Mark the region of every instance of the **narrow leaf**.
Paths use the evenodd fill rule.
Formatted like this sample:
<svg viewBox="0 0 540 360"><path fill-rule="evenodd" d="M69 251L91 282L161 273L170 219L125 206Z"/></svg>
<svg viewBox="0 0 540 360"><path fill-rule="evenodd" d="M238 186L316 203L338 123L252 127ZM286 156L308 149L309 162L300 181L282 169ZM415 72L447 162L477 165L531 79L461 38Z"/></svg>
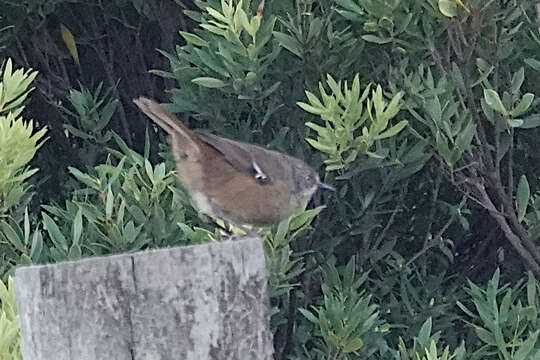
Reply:
<svg viewBox="0 0 540 360"><path fill-rule="evenodd" d="M517 191L516 200L516 208L519 222L521 222L524 220L526 212L530 197L530 190L528 182L526 176L522 175L519 182Z"/></svg>
<svg viewBox="0 0 540 360"><path fill-rule="evenodd" d="M389 129L383 132L376 136L375 135L375 139L382 139L392 137L396 135L406 127L409 121L403 120L397 124L393 126Z"/></svg>
<svg viewBox="0 0 540 360"><path fill-rule="evenodd" d="M74 233L72 235L73 239L73 244L79 244L79 242L82 232L82 212L81 208L79 208L75 217L73 224L72 232Z"/></svg>
<svg viewBox="0 0 540 360"><path fill-rule="evenodd" d="M111 187L109 184L106 199L106 209L105 207L106 219L109 220L110 220L112 216L114 201L114 196L111 189Z"/></svg>
<svg viewBox="0 0 540 360"><path fill-rule="evenodd" d="M369 42L379 44L385 44L390 42L393 40L390 38L384 38L374 35L369 34L367 35L363 35L361 38L367 42Z"/></svg>
<svg viewBox="0 0 540 360"><path fill-rule="evenodd" d="M68 252L68 244L66 239L52 218L45 213L42 213L43 223L44 227L48 233L52 241L59 250L63 250L64 252Z"/></svg>
<svg viewBox="0 0 540 360"><path fill-rule="evenodd" d="M227 84L227 83L219 79L211 77L198 77L191 80L194 83L204 87L211 88L222 88L228 85Z"/></svg>
<svg viewBox="0 0 540 360"><path fill-rule="evenodd" d="M69 29L62 24L61 25L61 33L62 39L68 50L70 54L76 63L79 63L79 57L77 48L74 36L73 35Z"/></svg>

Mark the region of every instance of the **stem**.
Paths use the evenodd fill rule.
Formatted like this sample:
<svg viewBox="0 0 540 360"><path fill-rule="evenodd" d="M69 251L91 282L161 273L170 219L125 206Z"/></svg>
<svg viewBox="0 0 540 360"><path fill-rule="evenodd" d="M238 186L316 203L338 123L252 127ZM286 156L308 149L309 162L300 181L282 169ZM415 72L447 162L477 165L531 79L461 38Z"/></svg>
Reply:
<svg viewBox="0 0 540 360"><path fill-rule="evenodd" d="M288 315L288 319L286 332L285 337L285 345L284 345L281 357L282 359L286 359L291 352L292 348L293 341L293 333L294 327L296 320L296 309L297 309L295 289L294 288L290 290L289 294Z"/></svg>
<svg viewBox="0 0 540 360"><path fill-rule="evenodd" d="M528 250L522 245L522 240L512 229L508 223L507 218L497 210L485 188L482 184L476 184L476 187L482 197L483 205L495 219L501 228L508 240L521 257L523 258L537 278L540 279L540 263L536 261Z"/></svg>
<svg viewBox="0 0 540 360"><path fill-rule="evenodd" d="M388 230L393 223L394 223L396 214L401 210L405 196L407 192L408 185L408 181L407 181L402 188L400 194L396 208L393 210L391 215L385 227L378 236L373 245L371 248L370 252L377 249L385 237Z"/></svg>
<svg viewBox="0 0 540 360"><path fill-rule="evenodd" d="M508 197L499 179L495 189L497 195L501 200L503 204L504 208L504 214L500 214L510 221L510 224L514 231L516 231L521 240L536 262L540 264L540 252L537 247L535 243L531 240L530 235L517 218L512 201L512 197Z"/></svg>
<svg viewBox="0 0 540 360"><path fill-rule="evenodd" d="M428 226L425 237L424 242L424 247L426 246L428 242L430 237L432 236L431 231L434 220L434 218L436 210L436 205L438 198L440 187L442 180L442 173L438 171L437 177L435 183L435 188L433 192L432 199L432 201L428 221Z"/></svg>
<svg viewBox="0 0 540 360"><path fill-rule="evenodd" d="M511 133L510 135L511 137L511 141L508 152L508 189L507 193L509 198L512 199L513 197L513 191L514 187L513 180L513 165L514 141L514 133L513 129L510 129Z"/></svg>

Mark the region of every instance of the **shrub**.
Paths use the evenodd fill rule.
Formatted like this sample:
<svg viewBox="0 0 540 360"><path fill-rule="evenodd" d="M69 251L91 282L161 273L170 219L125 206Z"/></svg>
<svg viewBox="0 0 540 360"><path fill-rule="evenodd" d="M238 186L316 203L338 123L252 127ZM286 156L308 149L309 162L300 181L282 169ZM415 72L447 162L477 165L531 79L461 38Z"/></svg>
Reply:
<svg viewBox="0 0 540 360"><path fill-rule="evenodd" d="M11 208L17 204L28 189L25 180L34 174L38 169L28 169L28 164L43 143L43 137L46 132L45 127L34 133L34 127L32 121L24 122L20 115L24 108L22 103L32 89L28 87L37 75L36 71L20 69L13 71L12 60L8 59L2 66L2 80L0 84L2 91L0 98L0 170L0 217L5 216Z"/></svg>
<svg viewBox="0 0 540 360"><path fill-rule="evenodd" d="M19 321L14 289L12 277L10 277L7 283L7 287L0 279L0 358L7 360L17 360L22 359L20 348Z"/></svg>

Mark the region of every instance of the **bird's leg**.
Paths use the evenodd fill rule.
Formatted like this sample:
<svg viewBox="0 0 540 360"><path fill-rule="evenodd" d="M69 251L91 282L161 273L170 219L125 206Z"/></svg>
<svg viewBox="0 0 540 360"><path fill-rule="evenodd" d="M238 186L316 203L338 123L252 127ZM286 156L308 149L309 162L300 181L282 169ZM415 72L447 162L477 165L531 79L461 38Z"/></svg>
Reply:
<svg viewBox="0 0 540 360"><path fill-rule="evenodd" d="M235 240L242 235L238 234L235 234L232 228L233 226L238 228L245 233L244 237L245 236L260 238L260 235L255 231L243 225L237 225L230 222L223 221L225 225L221 224L212 217L202 213L198 214L205 223L211 224L220 229L224 231L227 238L231 240Z"/></svg>
<svg viewBox="0 0 540 360"><path fill-rule="evenodd" d="M241 226L237 226L246 234L244 235L251 237L259 238L261 237L259 233L256 231L252 229L247 228L246 226L240 225Z"/></svg>
<svg viewBox="0 0 540 360"><path fill-rule="evenodd" d="M203 213L199 213L199 216L203 222L218 228L222 230L226 233L226 236L230 237L234 235L231 229L226 227L215 220L214 218ZM221 239L221 238L222 237L218 238Z"/></svg>

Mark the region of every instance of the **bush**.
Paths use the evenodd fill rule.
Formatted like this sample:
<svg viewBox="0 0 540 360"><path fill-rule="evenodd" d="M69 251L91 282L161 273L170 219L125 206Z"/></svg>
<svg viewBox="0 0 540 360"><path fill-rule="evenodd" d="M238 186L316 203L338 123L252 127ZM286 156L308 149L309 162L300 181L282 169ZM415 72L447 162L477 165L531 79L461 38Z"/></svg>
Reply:
<svg viewBox="0 0 540 360"><path fill-rule="evenodd" d="M10 277L6 286L0 279L0 354L2 359L11 360L17 360L21 359L19 327L18 318L18 314L12 277Z"/></svg>
<svg viewBox="0 0 540 360"><path fill-rule="evenodd" d="M20 115L24 108L22 104L31 90L30 85L38 73L34 71L21 69L13 71L12 60L8 59L2 66L3 79L0 83L0 87L3 89L0 101L0 166L1 170L0 175L0 217L5 216L11 208L17 204L28 189L25 180L34 174L38 170L26 168L28 164L43 143L42 139L47 129L43 128L33 134L33 125L31 121L24 123Z"/></svg>

